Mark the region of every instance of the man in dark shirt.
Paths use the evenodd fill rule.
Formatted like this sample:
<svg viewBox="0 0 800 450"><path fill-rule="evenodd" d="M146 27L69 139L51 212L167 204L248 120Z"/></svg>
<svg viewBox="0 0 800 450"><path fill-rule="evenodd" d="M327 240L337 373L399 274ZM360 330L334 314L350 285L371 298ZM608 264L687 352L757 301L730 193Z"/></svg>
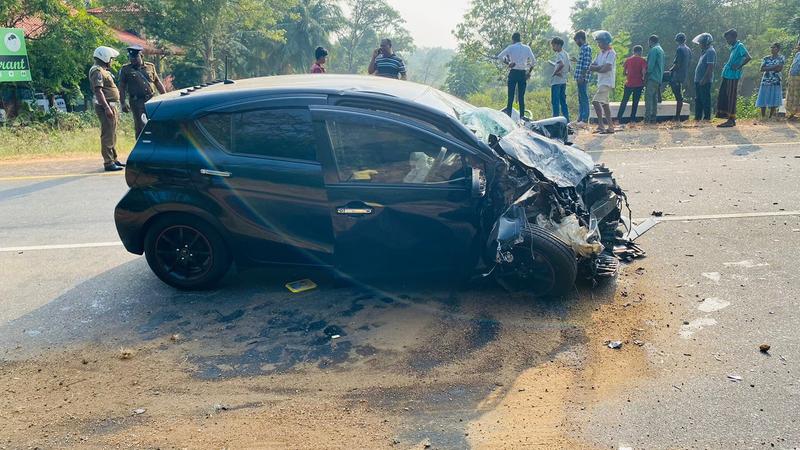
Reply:
<svg viewBox="0 0 800 450"><path fill-rule="evenodd" d="M688 70L692 55L691 49L685 44L686 38L685 33L678 33L675 38L678 45L676 51L676 55L672 66L669 71L671 74L670 85L676 100L676 108L675 121L680 121L683 102L683 86L687 81L689 70Z"/></svg>
<svg viewBox="0 0 800 450"><path fill-rule="evenodd" d="M385 38L381 40L380 47L373 52L372 59L369 65L368 73L383 77L405 80L407 76L406 72L406 68L402 59L393 52L391 40Z"/></svg>

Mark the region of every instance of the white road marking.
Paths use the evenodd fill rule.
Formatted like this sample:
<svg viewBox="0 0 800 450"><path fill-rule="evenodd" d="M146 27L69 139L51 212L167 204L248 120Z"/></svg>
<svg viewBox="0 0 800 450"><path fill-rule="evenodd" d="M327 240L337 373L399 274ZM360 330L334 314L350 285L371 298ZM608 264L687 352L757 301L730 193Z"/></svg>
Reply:
<svg viewBox="0 0 800 450"><path fill-rule="evenodd" d="M97 242L95 243L65 244L55 245L24 246L16 247L0 247L0 252L22 252L27 251L50 250L73 249L89 248L108 247L122 246L122 242Z"/></svg>
<svg viewBox="0 0 800 450"><path fill-rule="evenodd" d="M658 222L689 221L712 220L748 218L774 217L795 216L800 216L800 210L794 210L790 211L759 212L747 213L715 214L684 216L667 216L655 218ZM639 218L633 220L638 223L639 223L650 218Z"/></svg>
<svg viewBox="0 0 800 450"><path fill-rule="evenodd" d="M721 144L697 146L681 146L659 147L620 148L614 149L585 151L589 154L600 154L626 152L664 151L685 150L723 149L747 147L764 147L800 145L800 142L777 142L773 143L757 143L735 144Z"/></svg>

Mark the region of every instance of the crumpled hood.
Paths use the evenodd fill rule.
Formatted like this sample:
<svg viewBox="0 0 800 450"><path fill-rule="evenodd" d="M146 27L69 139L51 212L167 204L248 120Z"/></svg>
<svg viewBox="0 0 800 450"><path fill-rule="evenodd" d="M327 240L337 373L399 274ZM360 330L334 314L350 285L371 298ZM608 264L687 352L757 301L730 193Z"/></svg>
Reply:
<svg viewBox="0 0 800 450"><path fill-rule="evenodd" d="M594 163L590 155L578 149L544 137L525 128L521 127L500 139L500 146L507 155L527 167L535 169L542 173L546 178L561 187L575 187L594 169Z"/></svg>

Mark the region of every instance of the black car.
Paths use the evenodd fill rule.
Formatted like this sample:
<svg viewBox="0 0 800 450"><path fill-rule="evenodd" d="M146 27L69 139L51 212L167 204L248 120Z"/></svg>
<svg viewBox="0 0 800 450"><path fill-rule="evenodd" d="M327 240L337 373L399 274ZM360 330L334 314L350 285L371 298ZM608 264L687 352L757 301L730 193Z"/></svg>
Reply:
<svg viewBox="0 0 800 450"><path fill-rule="evenodd" d="M126 179L130 189L115 209L115 222L127 251L145 255L153 272L166 283L182 289L209 288L221 279L235 260L238 267L269 264L331 267L348 274L391 274L408 271L447 271L494 276L509 289L525 289L541 295L558 295L572 288L579 272L589 277L614 274L618 262L612 251L618 243L623 194L607 168L595 166L589 155L567 144L568 134L564 119L517 124L499 111L476 107L430 87L403 81L364 76L298 75L212 83L157 97L146 104L148 123L127 162Z"/></svg>

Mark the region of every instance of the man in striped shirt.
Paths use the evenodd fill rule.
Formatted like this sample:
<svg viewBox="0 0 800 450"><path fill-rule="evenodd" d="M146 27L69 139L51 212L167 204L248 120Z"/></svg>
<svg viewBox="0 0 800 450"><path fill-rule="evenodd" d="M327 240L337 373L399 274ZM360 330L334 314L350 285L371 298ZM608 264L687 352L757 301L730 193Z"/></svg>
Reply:
<svg viewBox="0 0 800 450"><path fill-rule="evenodd" d="M584 126L588 123L589 117L589 108L588 85L590 74L589 70L592 60L592 52L591 48L587 43L586 33L582 30L575 33L574 37L574 41L580 48L579 56L575 66L574 77L576 81L578 90L579 110L578 121L576 125Z"/></svg>
<svg viewBox="0 0 800 450"><path fill-rule="evenodd" d="M391 39L381 39L380 47L373 52L372 58L368 70L369 74L384 77L405 80L407 76L406 72L406 68L402 59L393 52Z"/></svg>

